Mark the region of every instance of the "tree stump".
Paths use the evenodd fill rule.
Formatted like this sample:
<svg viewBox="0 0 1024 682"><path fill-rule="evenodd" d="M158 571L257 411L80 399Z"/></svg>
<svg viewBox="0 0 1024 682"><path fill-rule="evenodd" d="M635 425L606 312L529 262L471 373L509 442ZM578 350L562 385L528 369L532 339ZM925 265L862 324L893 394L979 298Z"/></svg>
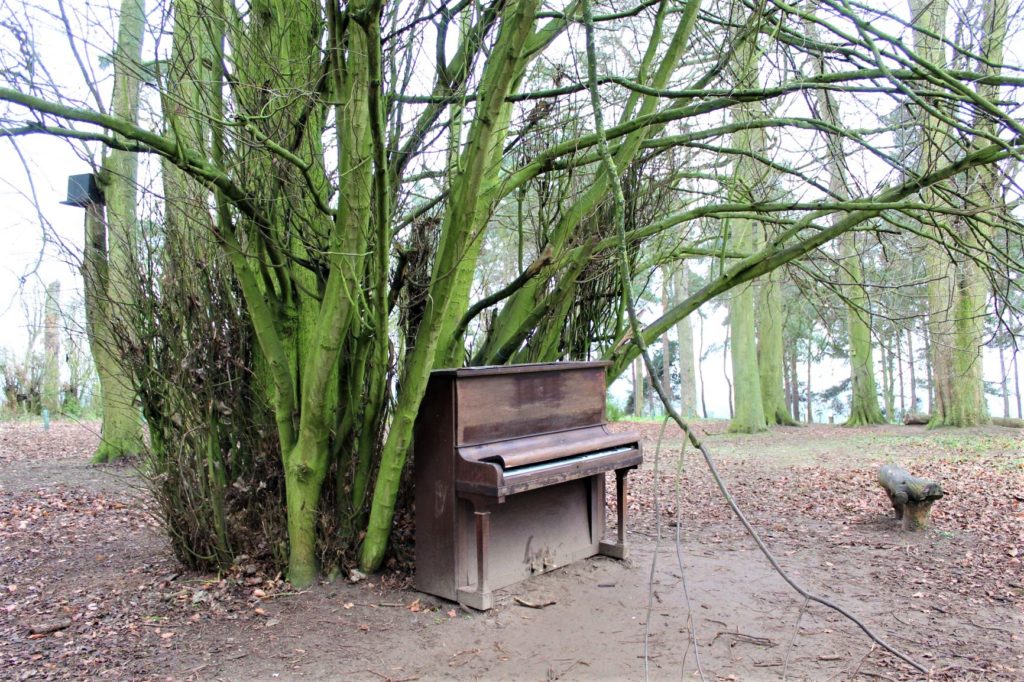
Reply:
<svg viewBox="0 0 1024 682"><path fill-rule="evenodd" d="M943 497L944 493L939 483L911 475L908 471L894 465L884 465L879 469L876 479L886 492L893 506L896 520L901 520L904 531L917 531L927 528L929 524L931 507L934 501Z"/></svg>

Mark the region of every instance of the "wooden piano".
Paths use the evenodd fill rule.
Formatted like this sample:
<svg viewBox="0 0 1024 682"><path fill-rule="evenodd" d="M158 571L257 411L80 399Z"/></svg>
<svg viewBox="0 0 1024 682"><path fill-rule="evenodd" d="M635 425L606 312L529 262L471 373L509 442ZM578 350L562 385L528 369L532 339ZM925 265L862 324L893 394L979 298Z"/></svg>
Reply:
<svg viewBox="0 0 1024 682"><path fill-rule="evenodd" d="M433 371L415 427L414 464L416 516L416 588L484 611L493 605L492 591L597 553L625 559L626 473L642 462L641 444L636 433L613 433L607 428L605 414L606 362L569 362L526 365L439 370ZM616 542L605 542L605 473L609 470L616 473L618 521Z"/></svg>

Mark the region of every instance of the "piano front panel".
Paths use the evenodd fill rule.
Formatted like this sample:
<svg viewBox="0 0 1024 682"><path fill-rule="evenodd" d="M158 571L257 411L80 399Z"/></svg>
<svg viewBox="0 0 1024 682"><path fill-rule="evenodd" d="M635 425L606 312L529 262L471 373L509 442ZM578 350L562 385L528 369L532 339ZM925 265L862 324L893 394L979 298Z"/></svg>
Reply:
<svg viewBox="0 0 1024 682"><path fill-rule="evenodd" d="M526 372L459 376L457 386L457 445L468 445L554 432L605 423L605 367L601 365L564 370L553 364L551 371L532 371Z"/></svg>
<svg viewBox="0 0 1024 682"><path fill-rule="evenodd" d="M489 586L492 590L509 586L533 575L540 574L596 554L604 532L604 474L532 490L507 497L504 503L490 507L491 512L489 554L487 564ZM476 587L477 577L475 558L476 552L472 505L460 500L460 555L467 558L459 564L458 587Z"/></svg>

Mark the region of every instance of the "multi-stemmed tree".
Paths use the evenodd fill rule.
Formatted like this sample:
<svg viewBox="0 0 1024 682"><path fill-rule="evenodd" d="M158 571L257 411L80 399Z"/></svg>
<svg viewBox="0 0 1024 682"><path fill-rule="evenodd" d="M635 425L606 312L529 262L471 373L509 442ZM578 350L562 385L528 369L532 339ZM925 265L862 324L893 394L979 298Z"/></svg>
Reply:
<svg viewBox="0 0 1024 682"><path fill-rule="evenodd" d="M111 170L117 159L143 154L160 157L160 212L143 216L116 190L88 213L91 235L106 237L107 303L133 302L127 313L95 308L120 331L102 340L129 370L148 424L157 463L183 443L195 455L184 461L200 485L169 487L167 513L198 496L208 522L181 534L180 555L224 563L267 517L286 518L288 575L297 585L313 581L332 548L357 549L363 569L380 567L390 534L415 420L431 369L440 366L586 357L607 357L614 379L638 356L621 297L620 239L638 290L657 280L650 273L686 257L708 259L706 281L637 331L651 344L707 301L732 291L733 349L750 381L737 382L737 428L761 429L767 422L755 354L752 285L760 278L774 292L774 272L877 220L945 206L942 185L1019 153L1011 104L976 87L979 82L1012 88L1018 81L991 69L953 71L909 52L898 33L909 29L897 17L854 4L822 1L813 16L791 4L660 0L598 11L595 34L638 46L629 60L610 48L596 80L607 130L595 135L587 84L572 66L581 30L578 3L542 4L538 0L414 3L252 0L243 10L231 3L181 0L154 24L174 29L168 53L138 55L123 45L113 52L123 73L147 78L148 116L115 106L63 101L21 54L5 55L1 136L52 135L98 144L109 151L103 173L130 180L131 169ZM855 129L784 109L796 97L822 88L844 95L957 101L991 127L961 154L931 158L906 174L882 172L854 198L831 194L816 175L827 159L790 159L777 142L813 129L842 139L846 155L894 169L899 161L882 150L889 132L869 121ZM113 278L118 214L142 219L120 240L135 278ZM808 73L767 59L766 44L795 61L826 60L831 68ZM493 249L505 249L509 261L496 268ZM965 253L985 252L979 241L962 245ZM802 28L807 19L819 26L816 39ZM782 391L782 374L765 380ZM778 315L769 298L765 320Z"/></svg>

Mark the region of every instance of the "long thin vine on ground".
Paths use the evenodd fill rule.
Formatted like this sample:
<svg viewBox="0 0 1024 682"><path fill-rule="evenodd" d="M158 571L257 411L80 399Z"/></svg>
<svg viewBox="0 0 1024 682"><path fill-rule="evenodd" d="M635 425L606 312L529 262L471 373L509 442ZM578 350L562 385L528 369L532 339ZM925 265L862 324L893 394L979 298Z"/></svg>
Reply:
<svg viewBox="0 0 1024 682"><path fill-rule="evenodd" d="M641 356L650 376L657 376L639 325L630 287L631 277L628 258L624 218L625 201L618 170L609 148L605 132L597 79L593 14L590 0L583 0L582 5L586 41L588 88L590 92L600 155L604 172L609 176L612 191L614 225L619 238L618 251L619 268L624 301L632 334L632 340ZM872 641L924 674L928 672L924 666L885 642L860 620L842 607L824 598L808 592L785 572L736 503L718 471L711 454L687 423L675 409L660 382L651 381L667 413L684 432L689 440L701 453L718 488L734 513L776 572L804 599L819 603L841 614L859 627ZM687 10L692 8L693 0Z"/></svg>

